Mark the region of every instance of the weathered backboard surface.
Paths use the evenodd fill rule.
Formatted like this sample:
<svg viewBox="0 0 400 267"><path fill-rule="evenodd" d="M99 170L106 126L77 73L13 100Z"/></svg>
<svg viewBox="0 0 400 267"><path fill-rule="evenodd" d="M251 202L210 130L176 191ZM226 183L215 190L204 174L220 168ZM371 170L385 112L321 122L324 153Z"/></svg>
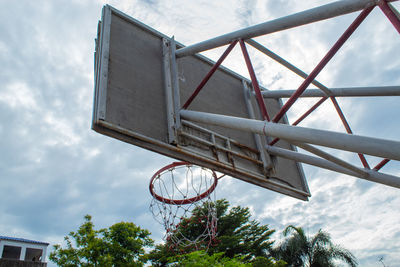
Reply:
<svg viewBox="0 0 400 267"><path fill-rule="evenodd" d="M163 52L170 38L109 6L104 6L102 19L99 25L95 56L95 92L92 128L98 132L170 157L212 169L253 184L304 200L307 200L310 195L301 165L295 162L281 158L272 158L273 166L263 164L262 156L269 158L264 151L259 152L256 139L261 140L261 146L265 145L265 138L244 132L196 123L182 121L181 127L172 133L169 121L171 117L166 110L174 104L167 101L168 88L166 85L172 74L166 70ZM188 109L245 118L251 118L249 111L249 103L256 119L261 119L253 94L247 94L251 102L246 102L243 83L250 84L246 79L224 68L219 68ZM197 55L177 59L180 100L183 104L213 65L213 62L202 56ZM272 99L266 101L267 110L272 117L281 105L280 101ZM276 146L293 149L287 142L279 141Z"/></svg>

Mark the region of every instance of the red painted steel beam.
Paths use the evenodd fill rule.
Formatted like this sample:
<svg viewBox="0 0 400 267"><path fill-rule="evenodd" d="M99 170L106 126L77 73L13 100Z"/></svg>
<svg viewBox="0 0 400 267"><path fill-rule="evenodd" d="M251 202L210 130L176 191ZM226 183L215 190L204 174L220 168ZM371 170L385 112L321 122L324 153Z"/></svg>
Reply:
<svg viewBox="0 0 400 267"><path fill-rule="evenodd" d="M388 159L385 159L383 160L373 168L373 170L378 171L391 160Z"/></svg>
<svg viewBox="0 0 400 267"><path fill-rule="evenodd" d="M205 77L200 83L194 92L185 103L183 106L183 109L187 109L194 99L199 93L211 77L222 63L224 60L232 50L237 43L238 41L236 40L231 43L222 55L214 65L210 71L209 71Z"/></svg>
<svg viewBox="0 0 400 267"><path fill-rule="evenodd" d="M255 73L245 44L243 40L241 38L239 41L242 51L249 73L256 96L256 98L264 120L269 121L270 121L269 115L268 115L264 101Z"/></svg>
<svg viewBox="0 0 400 267"><path fill-rule="evenodd" d="M305 119L310 114L324 102L325 102L325 100L329 97L323 97L315 104L306 112L298 119L291 125L295 126L298 125L301 121Z"/></svg>
<svg viewBox="0 0 400 267"><path fill-rule="evenodd" d="M400 19L392 9L393 8L394 10L394 7L389 5L386 1L382 0L380 1L379 1L378 5L383 12L393 25L398 32L400 33Z"/></svg>
<svg viewBox="0 0 400 267"><path fill-rule="evenodd" d="M373 6L363 10L360 14L355 20L348 28L333 46L325 56L305 80L291 97L287 101L280 110L275 116L272 121L274 122L278 122L310 84L322 70L332 58L336 53L349 38L351 35L358 27L368 15L374 7Z"/></svg>

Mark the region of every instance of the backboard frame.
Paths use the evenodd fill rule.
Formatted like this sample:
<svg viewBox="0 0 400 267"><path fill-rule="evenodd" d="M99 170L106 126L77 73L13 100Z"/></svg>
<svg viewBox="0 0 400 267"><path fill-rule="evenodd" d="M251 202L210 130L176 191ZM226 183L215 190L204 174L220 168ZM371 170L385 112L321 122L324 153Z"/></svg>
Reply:
<svg viewBox="0 0 400 267"><path fill-rule="evenodd" d="M181 83L178 72L174 73L173 68L174 40L113 8L107 5L103 9L102 19L99 23L99 29L96 43L95 62L95 88L92 127L97 132L152 151L180 160L185 161L214 170L253 184L287 195L303 200L308 200L310 194L301 164L291 160L296 177L297 186L292 186L286 177L279 177L279 169L277 174L276 168L285 168L287 162L277 158L273 158L274 168L267 169L261 155L269 157L265 150L258 149L256 145L249 147L233 138L222 135L201 125L178 119L178 123L200 135L207 134L221 139L219 144L206 144L215 148L217 152L208 151L225 159L219 161L200 153L193 147L189 148L181 138L193 138L198 136L190 137L187 132L182 131L182 128L176 127L176 119L179 115L178 108L181 91L175 90L174 83ZM164 113L169 124L168 131L168 137L162 141L155 139L112 122L107 116L107 110L110 101L109 96L110 72L113 62L110 44L112 32L112 23L115 18L120 19L148 34L160 40L159 52L163 75L162 88L166 100ZM245 99L246 93L250 98L255 97L249 91L250 81L222 66L218 68L218 73L236 80L240 84L243 101L247 101L246 116L252 118L261 117L257 112L253 117L248 114L250 106L255 105L253 100ZM261 165L258 172L249 171L233 164L229 165L229 157L237 157L235 161L240 162L242 156L235 155L243 150L245 155L259 153L256 164ZM214 65L213 61L201 55L196 55L184 58L210 66ZM265 145L264 137L254 134L254 144L260 143L261 148ZM293 145L281 141L287 150L297 151ZM275 100L278 106L282 106L281 100ZM177 48L183 47L181 43L176 43ZM281 121L287 123L286 115ZM183 64L180 58L178 64ZM220 145L226 141L226 145ZM204 143L204 139L199 141Z"/></svg>

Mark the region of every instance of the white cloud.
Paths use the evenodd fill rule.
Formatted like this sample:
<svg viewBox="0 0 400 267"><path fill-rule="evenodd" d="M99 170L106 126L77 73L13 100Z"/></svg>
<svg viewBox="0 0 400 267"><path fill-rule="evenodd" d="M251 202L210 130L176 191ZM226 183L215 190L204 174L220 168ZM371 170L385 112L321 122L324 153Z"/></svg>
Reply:
<svg viewBox="0 0 400 267"><path fill-rule="evenodd" d="M13 109L23 111L27 109L31 111L38 109L36 98L34 94L35 89L29 87L26 83L19 81L13 83L7 84L4 90L0 91L0 101L5 105L7 105Z"/></svg>
<svg viewBox="0 0 400 267"><path fill-rule="evenodd" d="M49 133L49 137L46 140L46 145L52 146L60 144L67 146L78 145L81 141L81 137L74 131L73 126L75 125L71 125L70 119L67 117L66 119L60 118L55 118L53 114L49 113L44 115L43 121L44 123L42 127L44 128L43 130Z"/></svg>

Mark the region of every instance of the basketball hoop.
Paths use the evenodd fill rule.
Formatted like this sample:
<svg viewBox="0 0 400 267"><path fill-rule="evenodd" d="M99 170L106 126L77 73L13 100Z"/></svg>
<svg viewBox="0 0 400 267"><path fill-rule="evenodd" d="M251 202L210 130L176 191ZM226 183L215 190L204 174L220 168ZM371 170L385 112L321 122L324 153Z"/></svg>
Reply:
<svg viewBox="0 0 400 267"><path fill-rule="evenodd" d="M184 162L175 162L160 169L152 176L149 188L153 199L150 205L150 209L154 217L159 223L163 225L166 231L164 238L171 249L185 249L189 248L202 249L207 249L215 240L217 228L217 214L215 206L215 191L218 181L217 175L214 171ZM191 226L196 228L196 234L187 228Z"/></svg>

